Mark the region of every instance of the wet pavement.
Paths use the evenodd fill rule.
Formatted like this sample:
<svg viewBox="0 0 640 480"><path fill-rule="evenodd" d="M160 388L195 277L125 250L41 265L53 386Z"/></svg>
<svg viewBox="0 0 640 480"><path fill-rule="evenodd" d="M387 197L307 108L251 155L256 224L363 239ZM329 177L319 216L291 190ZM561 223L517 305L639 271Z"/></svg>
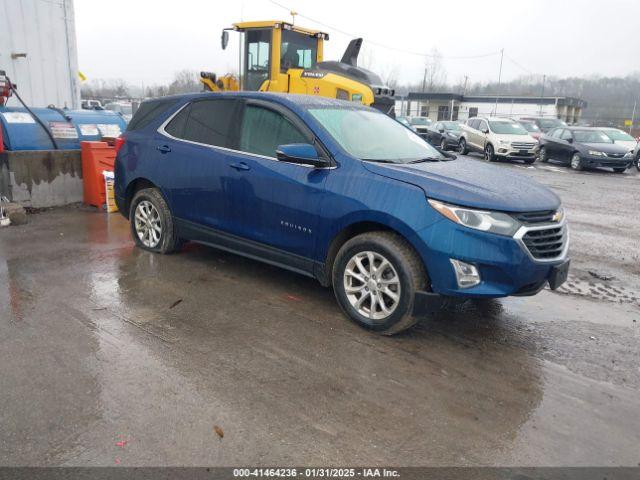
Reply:
<svg viewBox="0 0 640 480"><path fill-rule="evenodd" d="M640 288L637 240L640 234L637 210L640 175L563 171L563 167L502 165L519 170L554 188L563 198L572 227L573 272L568 286L559 292L542 291L537 297L463 303L422 321L411 331L388 339L362 330L342 317L331 291L304 277L206 247L190 244L181 253L165 257L134 248L125 219L79 206L33 214L28 225L0 230L0 465L456 465L640 465Z"/></svg>

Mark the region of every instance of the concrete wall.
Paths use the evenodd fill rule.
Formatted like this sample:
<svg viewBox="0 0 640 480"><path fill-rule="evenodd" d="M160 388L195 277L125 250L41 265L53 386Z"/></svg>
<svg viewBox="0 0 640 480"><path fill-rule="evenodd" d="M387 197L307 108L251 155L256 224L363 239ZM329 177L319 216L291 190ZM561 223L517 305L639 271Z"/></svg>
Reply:
<svg viewBox="0 0 640 480"><path fill-rule="evenodd" d="M0 194L26 207L40 208L65 205L82 201L83 197L82 165L80 151L17 151L0 153Z"/></svg>
<svg viewBox="0 0 640 480"><path fill-rule="evenodd" d="M58 107L80 108L80 97L77 52L73 0L0 0L0 70L4 70L15 84L20 95L30 107L45 107L52 103ZM19 106L17 99L9 98L8 105Z"/></svg>

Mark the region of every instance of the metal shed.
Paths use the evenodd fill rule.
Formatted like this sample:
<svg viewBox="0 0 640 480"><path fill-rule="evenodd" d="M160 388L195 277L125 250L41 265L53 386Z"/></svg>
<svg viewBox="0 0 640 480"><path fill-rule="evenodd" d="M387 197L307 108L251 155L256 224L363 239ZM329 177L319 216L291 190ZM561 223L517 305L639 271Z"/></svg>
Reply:
<svg viewBox="0 0 640 480"><path fill-rule="evenodd" d="M80 95L73 0L0 0L0 70L4 70L16 85L21 96L31 107L45 107L52 104L58 107L67 107L74 110L80 107ZM17 99L11 98L8 105L18 106Z"/></svg>

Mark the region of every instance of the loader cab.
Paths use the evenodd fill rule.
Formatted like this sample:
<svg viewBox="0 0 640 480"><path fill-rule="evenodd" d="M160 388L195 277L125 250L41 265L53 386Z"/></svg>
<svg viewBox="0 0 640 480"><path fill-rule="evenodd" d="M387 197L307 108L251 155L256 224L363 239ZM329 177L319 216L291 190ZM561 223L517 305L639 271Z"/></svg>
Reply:
<svg viewBox="0 0 640 480"><path fill-rule="evenodd" d="M252 91L264 90L284 92L288 91L287 72L291 69L314 69L318 63L322 61L323 41L328 38L327 34L317 31L301 28L285 22L267 21L269 22L247 22L234 24L233 30L241 32L243 36L242 82L241 89Z"/></svg>

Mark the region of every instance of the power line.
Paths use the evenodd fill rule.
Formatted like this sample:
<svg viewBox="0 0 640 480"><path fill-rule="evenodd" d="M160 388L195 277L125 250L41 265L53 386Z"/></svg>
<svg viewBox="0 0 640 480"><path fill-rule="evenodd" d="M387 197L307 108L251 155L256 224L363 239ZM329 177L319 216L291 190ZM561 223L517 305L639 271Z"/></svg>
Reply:
<svg viewBox="0 0 640 480"><path fill-rule="evenodd" d="M388 45L367 39L367 43L383 48L394 51L421 57L439 58L449 60L454 60L473 59L489 57L499 55L499 51L476 55L460 56L444 56L436 54L428 54L404 49ZM307 20L315 23L328 29L342 34L351 38L364 37L340 29L313 18L297 13L296 15ZM277 6L290 12L292 9L274 0L269 0L269 2Z"/></svg>

